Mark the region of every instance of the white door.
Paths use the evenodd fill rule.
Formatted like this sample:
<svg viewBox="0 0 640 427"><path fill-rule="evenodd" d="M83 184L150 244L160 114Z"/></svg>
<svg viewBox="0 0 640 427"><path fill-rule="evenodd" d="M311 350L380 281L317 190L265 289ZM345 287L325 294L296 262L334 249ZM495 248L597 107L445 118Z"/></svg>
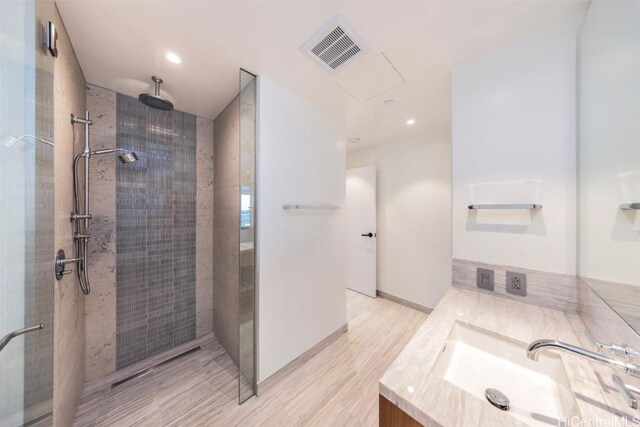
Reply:
<svg viewBox="0 0 640 427"><path fill-rule="evenodd" d="M346 170L346 200L347 222L347 288L372 297L376 297L376 171L374 165Z"/></svg>

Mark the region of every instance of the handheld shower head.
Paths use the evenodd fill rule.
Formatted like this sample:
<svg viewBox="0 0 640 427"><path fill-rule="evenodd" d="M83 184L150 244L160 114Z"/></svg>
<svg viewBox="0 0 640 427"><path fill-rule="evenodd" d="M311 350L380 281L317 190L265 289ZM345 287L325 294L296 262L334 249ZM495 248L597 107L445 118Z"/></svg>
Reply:
<svg viewBox="0 0 640 427"><path fill-rule="evenodd" d="M129 164L138 161L138 156L133 152L124 152L118 156L119 160L124 164Z"/></svg>
<svg viewBox="0 0 640 427"><path fill-rule="evenodd" d="M129 164L138 161L138 156L133 152L128 152L123 149L119 148L113 149L107 149L91 151L90 154L93 155L97 155L113 153L119 153L118 158L123 164Z"/></svg>

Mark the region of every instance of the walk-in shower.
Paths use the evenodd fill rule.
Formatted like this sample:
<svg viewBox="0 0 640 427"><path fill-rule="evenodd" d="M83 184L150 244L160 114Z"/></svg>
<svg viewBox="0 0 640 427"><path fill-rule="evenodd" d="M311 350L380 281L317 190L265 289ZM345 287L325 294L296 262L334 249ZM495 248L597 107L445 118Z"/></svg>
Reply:
<svg viewBox="0 0 640 427"><path fill-rule="evenodd" d="M92 156L97 155L117 153L120 161L124 164L129 164L139 160L135 152L130 152L120 148L97 150L91 151L89 144L89 128L93 123L90 119L89 111L86 111L86 118L81 118L71 115L71 125L83 124L85 128L85 143L83 152L75 156L73 163L74 210L70 215L70 219L75 225L74 235L75 247L75 258L65 259L64 251L59 250L56 260L56 276L59 281L66 274L70 274L71 270L65 270L65 263L77 263L77 275L82 290L85 295L90 294L90 284L88 274L88 242L90 238L89 229L89 222L93 216L90 212L89 161ZM84 179L83 212L80 211L79 182L79 174L78 170L80 159L84 159Z"/></svg>

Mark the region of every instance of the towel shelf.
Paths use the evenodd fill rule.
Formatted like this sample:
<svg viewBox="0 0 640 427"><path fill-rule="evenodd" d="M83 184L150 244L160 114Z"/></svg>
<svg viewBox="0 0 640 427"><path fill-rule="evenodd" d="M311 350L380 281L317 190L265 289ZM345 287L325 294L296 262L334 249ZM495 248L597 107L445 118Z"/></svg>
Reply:
<svg viewBox="0 0 640 427"><path fill-rule="evenodd" d="M509 210L521 209L528 210L540 210L543 206L540 204L471 204L473 205L468 205L468 209L473 210L487 209L491 209L498 210L496 209Z"/></svg>
<svg viewBox="0 0 640 427"><path fill-rule="evenodd" d="M640 210L640 202L633 202L635 203L631 203L621 204L620 207L621 210Z"/></svg>
<svg viewBox="0 0 640 427"><path fill-rule="evenodd" d="M288 204L282 206L283 209L288 210L310 209L315 210L335 210L340 208L339 206L335 205L316 205L294 204Z"/></svg>

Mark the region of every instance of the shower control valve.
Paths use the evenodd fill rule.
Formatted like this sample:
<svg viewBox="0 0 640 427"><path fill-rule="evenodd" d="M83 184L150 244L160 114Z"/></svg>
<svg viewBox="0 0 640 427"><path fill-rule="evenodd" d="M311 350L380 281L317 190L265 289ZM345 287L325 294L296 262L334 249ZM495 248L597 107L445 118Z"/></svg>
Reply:
<svg viewBox="0 0 640 427"><path fill-rule="evenodd" d="M57 280L61 280L64 275L71 274L73 270L66 270L66 264L71 263L78 263L82 261L82 258L76 258L66 259L64 250L60 249L57 253L55 261L55 272Z"/></svg>

